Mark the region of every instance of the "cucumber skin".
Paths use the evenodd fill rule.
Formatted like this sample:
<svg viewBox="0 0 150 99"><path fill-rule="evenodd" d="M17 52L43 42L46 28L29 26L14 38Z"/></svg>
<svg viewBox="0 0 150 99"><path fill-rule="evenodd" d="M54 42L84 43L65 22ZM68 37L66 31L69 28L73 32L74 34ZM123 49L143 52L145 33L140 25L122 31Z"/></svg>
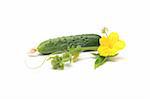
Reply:
<svg viewBox="0 0 150 99"><path fill-rule="evenodd" d="M68 47L70 47L75 46L73 47L80 45L82 47L97 47L101 44L99 44L99 39L102 37L96 34L81 34L83 35L68 36L60 37L52 39L47 40L42 42L38 45L37 50L40 54L45 54L43 55L49 54L60 51L66 51Z"/></svg>

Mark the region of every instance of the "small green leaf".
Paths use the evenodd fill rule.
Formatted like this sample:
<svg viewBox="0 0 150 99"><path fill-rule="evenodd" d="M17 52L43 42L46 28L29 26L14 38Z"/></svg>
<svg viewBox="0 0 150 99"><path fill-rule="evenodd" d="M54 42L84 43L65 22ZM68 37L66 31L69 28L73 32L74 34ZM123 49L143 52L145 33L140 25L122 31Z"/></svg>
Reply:
<svg viewBox="0 0 150 99"><path fill-rule="evenodd" d="M95 65L95 69L102 65L103 64L107 61L107 57L99 56L96 58Z"/></svg>
<svg viewBox="0 0 150 99"><path fill-rule="evenodd" d="M77 53L80 53L81 51L81 46L76 46L78 47L73 47L69 48L69 52L73 55Z"/></svg>
<svg viewBox="0 0 150 99"><path fill-rule="evenodd" d="M56 56L52 58L51 63L53 67L51 68L56 69L62 69L60 70L64 69L64 63L62 61L62 57L61 57L57 55Z"/></svg>
<svg viewBox="0 0 150 99"><path fill-rule="evenodd" d="M69 61L71 56L69 52L67 52L62 55L63 62L65 62Z"/></svg>
<svg viewBox="0 0 150 99"><path fill-rule="evenodd" d="M79 56L79 53L75 53L73 56L73 57L72 61L75 62L76 62Z"/></svg>
<svg viewBox="0 0 150 99"><path fill-rule="evenodd" d="M71 57L70 61L75 62L76 62L78 58L81 51L81 46L76 46L78 47L73 47L69 49L69 51L72 56L72 59Z"/></svg>
<svg viewBox="0 0 150 99"><path fill-rule="evenodd" d="M62 62L60 63L59 64L59 69L63 70L64 68L64 63Z"/></svg>
<svg viewBox="0 0 150 99"><path fill-rule="evenodd" d="M81 51L81 46L76 46L78 47L74 47L68 48L66 52L62 53L60 52L61 55L49 56L50 57L46 60L51 60L51 64L53 69L57 69L62 70L64 69L64 66L66 62L70 61L70 63L73 62L77 61L78 58ZM59 54L59 52L58 53L54 53L51 55L55 54Z"/></svg>
<svg viewBox="0 0 150 99"><path fill-rule="evenodd" d="M99 53L90 53L93 55L97 57L99 56Z"/></svg>

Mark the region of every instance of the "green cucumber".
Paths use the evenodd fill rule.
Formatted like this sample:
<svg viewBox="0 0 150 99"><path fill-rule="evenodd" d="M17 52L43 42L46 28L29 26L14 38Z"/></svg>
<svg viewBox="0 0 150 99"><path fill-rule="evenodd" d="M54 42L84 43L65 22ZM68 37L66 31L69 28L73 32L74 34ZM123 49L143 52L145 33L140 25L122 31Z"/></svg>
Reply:
<svg viewBox="0 0 150 99"><path fill-rule="evenodd" d="M38 45L37 50L40 54L49 54L62 51L63 52L67 50L67 48L79 46L81 46L82 50L82 51L97 50L97 49L100 44L99 45L99 40L101 37L99 35L95 34L81 34L83 35L68 36L60 37L52 39L47 40L42 42Z"/></svg>

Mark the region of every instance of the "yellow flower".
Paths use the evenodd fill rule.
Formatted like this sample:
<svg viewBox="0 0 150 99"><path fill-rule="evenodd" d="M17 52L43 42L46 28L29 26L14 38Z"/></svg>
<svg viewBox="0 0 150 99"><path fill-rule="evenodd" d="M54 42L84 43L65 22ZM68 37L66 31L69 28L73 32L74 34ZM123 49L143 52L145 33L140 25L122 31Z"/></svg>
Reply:
<svg viewBox="0 0 150 99"><path fill-rule="evenodd" d="M125 42L124 41L119 39L119 36L117 32L114 32L110 33L111 34L107 37L103 36L100 40L100 45L98 49L99 54L102 56L113 56L118 53L118 51L124 48L125 46Z"/></svg>

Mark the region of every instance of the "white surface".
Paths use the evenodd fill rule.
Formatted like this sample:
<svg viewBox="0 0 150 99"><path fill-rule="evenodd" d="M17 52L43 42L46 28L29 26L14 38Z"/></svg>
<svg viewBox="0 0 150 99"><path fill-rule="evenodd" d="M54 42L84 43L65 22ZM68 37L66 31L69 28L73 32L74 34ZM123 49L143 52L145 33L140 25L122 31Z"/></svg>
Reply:
<svg viewBox="0 0 150 99"><path fill-rule="evenodd" d="M141 99L150 99L150 79L149 74L150 76L149 49L149 43L150 41L149 36L150 32L149 28L150 24L149 13L149 9L150 9L148 0L46 0L23 0L1 0L0 3L0 49L1 53L0 58L0 99L13 99L11 98L19 99L34 98L38 99L45 98L60 98L58 99L66 98L70 98L74 99L79 98L94 98L113 99L111 98L120 99L134 99L132 98ZM86 33L99 33L103 26L108 26L111 30L118 31L121 37L125 40L127 44L126 49L122 51L118 57L122 58L116 62L108 62L104 65L96 70L93 69L94 59L90 58L91 57L89 53L81 54L81 60L71 66L72 67L68 67L63 71L58 71L52 70L50 65L47 62L42 68L35 70L31 70L26 67L24 63L26 56L26 52L31 48L36 46L39 42L51 37L55 37L65 35L79 34Z"/></svg>

